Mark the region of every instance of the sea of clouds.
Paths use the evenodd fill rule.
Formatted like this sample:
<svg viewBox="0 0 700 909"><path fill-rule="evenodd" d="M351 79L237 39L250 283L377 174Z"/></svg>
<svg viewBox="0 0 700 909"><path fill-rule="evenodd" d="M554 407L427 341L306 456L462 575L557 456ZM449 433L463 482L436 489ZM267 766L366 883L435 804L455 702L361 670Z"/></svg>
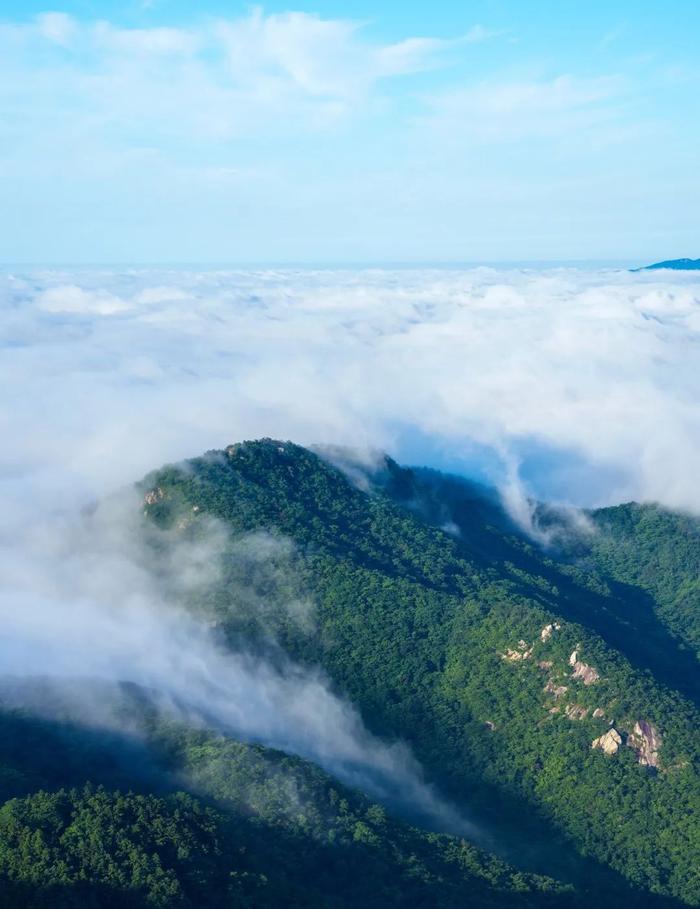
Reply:
<svg viewBox="0 0 700 909"><path fill-rule="evenodd" d="M580 506L638 498L700 513L700 491L696 481L700 459L700 275L561 268L556 269L481 269L392 270L5 270L0 276L1 435L0 460L0 667L6 675L129 681L159 691L167 701L244 737L299 753L381 796L389 779L436 824L464 832L470 825L434 796L404 745L381 742L364 729L360 717L319 674L287 664L273 666L242 647L226 651L209 626L171 602L168 591L200 585L214 573L223 530L213 526L204 550L179 554L165 588L143 563L131 520L139 507L84 512L85 506L106 499L154 467L247 438L270 436L301 442L387 450L395 457L472 474L497 484L516 518L528 494ZM269 541L256 540L261 560L269 555Z"/></svg>
<svg viewBox="0 0 700 909"><path fill-rule="evenodd" d="M421 461L479 475L501 485L521 480L534 495L591 506L629 499L656 500L672 507L700 510L700 488L695 481L700 459L700 274L665 271L634 273L624 270L475 268L420 270L84 270L6 271L0 275L0 348L2 363L0 472L4 495L59 500L99 496L161 464L246 438L273 436L297 441L381 448L406 461Z"/></svg>

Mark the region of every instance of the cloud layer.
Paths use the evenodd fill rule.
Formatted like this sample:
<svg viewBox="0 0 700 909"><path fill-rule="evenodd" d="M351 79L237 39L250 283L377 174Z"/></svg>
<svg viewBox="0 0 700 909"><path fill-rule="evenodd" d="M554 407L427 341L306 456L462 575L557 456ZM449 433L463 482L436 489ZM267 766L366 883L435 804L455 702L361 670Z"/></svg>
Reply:
<svg viewBox="0 0 700 909"><path fill-rule="evenodd" d="M214 580L224 546L248 578L259 569L278 573L293 554L268 539L253 536L230 549L224 529L212 523L205 541L176 551L165 573L148 567L132 523L139 505L120 511L120 497L87 515L80 512L163 464L246 438L276 436L301 442L386 450L401 459L473 473L497 483L515 516L528 521L527 491L580 505L638 497L700 512L697 482L700 442L698 349L700 338L700 279L690 274L480 268L468 270L398 271L259 271L111 270L3 272L0 288L0 345L3 379L0 389L0 577L0 666L3 674L130 681L157 690L164 705L247 738L295 752L383 798L419 809L433 825L474 835L470 824L444 804L422 781L420 769L403 745L383 743L366 732L356 711L332 692L322 676L287 664L274 666L240 646L226 652L206 620L182 609L188 593ZM269 628L276 604L259 604L250 590L231 590L232 608L253 609ZM302 594L286 604L302 628L314 619Z"/></svg>
<svg viewBox="0 0 700 909"><path fill-rule="evenodd" d="M15 705L89 725L139 734L142 720L121 702L113 686L130 682L149 694L162 715L290 752L312 760L345 782L440 830L476 837L478 830L425 783L420 766L402 742L384 742L368 732L356 710L332 691L321 672L299 668L277 654L274 665L240 639L224 643L218 638L210 616L199 615L189 600L227 576L228 613L244 615L252 608L270 636L275 632L269 602L256 603L250 585L251 567L264 574L268 592L290 554L291 543L257 534L231 542L224 527L214 521L200 527L195 541L151 529L159 556L149 547L140 520L142 503L130 489L86 513L44 514L38 523L17 528L0 550L0 624L0 696ZM282 603L303 630L310 622L308 603ZM38 696L30 680L50 680L50 697ZM238 562L247 583L229 582Z"/></svg>
<svg viewBox="0 0 700 909"><path fill-rule="evenodd" d="M635 498L700 511L696 479L700 447L698 343L700 336L700 280L691 274L560 269L395 271L46 271L3 275L1 345L3 354L2 447L0 459L5 497L54 504L99 496L161 464L241 439L271 435L300 441L385 448L402 459L430 461L511 485L519 476L537 496L588 505Z"/></svg>

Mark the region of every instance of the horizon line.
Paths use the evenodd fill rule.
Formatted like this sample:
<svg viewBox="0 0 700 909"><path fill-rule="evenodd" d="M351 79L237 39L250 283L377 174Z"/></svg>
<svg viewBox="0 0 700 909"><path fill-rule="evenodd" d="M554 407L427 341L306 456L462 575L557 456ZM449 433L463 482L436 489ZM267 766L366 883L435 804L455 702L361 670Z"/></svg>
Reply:
<svg viewBox="0 0 700 909"><path fill-rule="evenodd" d="M148 260L101 260L79 261L63 260L44 260L0 261L0 269L23 268L168 268L176 269L193 268L211 269L215 268L236 269L269 268L292 269L324 269L449 268L470 268L504 266L547 266L552 267L592 265L616 268L628 268L638 264L639 260L631 257L611 258L546 258L413 260L390 259L358 260L193 260L168 261Z"/></svg>

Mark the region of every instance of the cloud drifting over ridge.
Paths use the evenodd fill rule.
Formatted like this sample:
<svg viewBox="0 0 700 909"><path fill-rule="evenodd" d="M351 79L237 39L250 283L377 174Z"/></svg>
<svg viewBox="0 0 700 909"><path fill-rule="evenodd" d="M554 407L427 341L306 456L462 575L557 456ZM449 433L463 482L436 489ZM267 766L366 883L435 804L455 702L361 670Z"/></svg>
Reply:
<svg viewBox="0 0 700 909"><path fill-rule="evenodd" d="M125 682L138 686L162 715L297 754L318 764L349 785L355 786L434 827L458 834L479 835L473 825L447 803L424 780L420 766L403 742L386 743L368 732L356 710L332 691L328 681L319 671L301 668L278 656L276 665L247 649L243 640L226 648L211 626L211 617L187 609L190 595L196 596L220 581L225 563L228 581L232 563L240 561L246 574L255 561L270 583L279 567L267 565L275 551L284 565L291 543L257 534L231 541L224 527L214 520L200 524L195 540L149 529L159 554L149 549L139 518L142 504L131 490L83 514L45 515L42 523L22 529L0 549L0 624L0 699L49 716L57 715L85 725L142 734L142 719L137 711L126 711L115 686ZM229 614L243 614L252 589L233 582L226 585ZM296 602L280 603L303 628L307 619ZM49 693L41 693L46 680L50 680Z"/></svg>
<svg viewBox="0 0 700 909"><path fill-rule="evenodd" d="M90 523L77 511L162 464L242 439L270 435L299 441L387 449L399 458L478 471L502 485L508 501L523 507L523 488L577 503L635 497L700 511L696 480L700 448L697 354L700 337L700 280L691 274L476 268L412 271L243 271L121 270L4 272L0 279L1 390L0 509L0 666L5 673L86 676L144 684L220 728L300 754L380 797L411 803L442 828L474 834L472 827L425 787L418 766L401 744L388 745L368 734L355 710L334 695L322 677L291 666L275 667L243 651L225 653L205 623L185 613L145 568L124 516ZM204 550L189 550L174 560L176 587L207 584L222 543L220 528L212 527ZM267 559L264 541L249 543Z"/></svg>

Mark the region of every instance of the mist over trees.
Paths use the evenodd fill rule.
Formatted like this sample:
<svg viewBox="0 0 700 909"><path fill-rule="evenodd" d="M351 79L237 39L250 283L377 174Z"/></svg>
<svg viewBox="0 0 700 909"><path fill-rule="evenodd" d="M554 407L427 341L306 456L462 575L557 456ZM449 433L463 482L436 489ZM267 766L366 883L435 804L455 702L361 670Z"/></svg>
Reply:
<svg viewBox="0 0 700 909"><path fill-rule="evenodd" d="M48 619L45 627L9 622L3 648L10 654L12 636L45 657L4 682L0 766L0 875L15 906L34 891L56 906L89 899L97 905L180 905L324 905L332 892L339 905L564 905L610 898L634 905L698 903L696 804L700 800L697 674L693 638L698 522L657 508L633 505L582 513L532 503L533 538L524 532L493 490L433 471L404 469L387 457L361 458L333 449L316 453L284 441L239 444L152 472L131 493L88 514L81 556L92 569L92 586L64 589L78 600L106 589L99 571L119 565L123 581L100 606L60 614L64 634ZM62 651L51 664L49 639ZM134 599L124 601L124 577Z"/></svg>

